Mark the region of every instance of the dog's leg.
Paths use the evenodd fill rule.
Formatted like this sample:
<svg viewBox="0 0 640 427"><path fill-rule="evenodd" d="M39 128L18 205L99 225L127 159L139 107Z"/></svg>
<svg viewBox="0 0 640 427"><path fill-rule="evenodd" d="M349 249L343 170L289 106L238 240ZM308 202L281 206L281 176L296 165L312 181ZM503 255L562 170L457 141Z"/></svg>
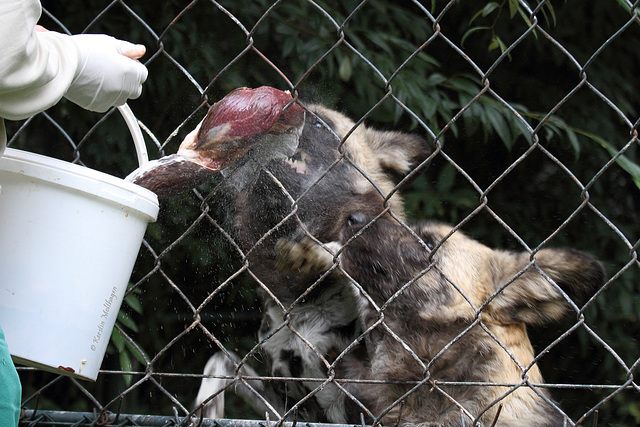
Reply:
<svg viewBox="0 0 640 427"><path fill-rule="evenodd" d="M246 380L249 387L239 379L225 378L203 378L195 402L196 407L202 407L202 418L224 418L224 393L228 387L250 405L258 414L263 415L267 412L278 420L278 415L266 404L260 396L267 400L273 409L282 415L284 406L276 395L264 382L257 380ZM235 366L228 356L220 352L213 355L206 364L203 374L208 376L229 377L235 377ZM257 377L258 373L248 366L243 366L240 371L241 375L246 376ZM228 386L235 381L234 385Z"/></svg>
<svg viewBox="0 0 640 427"><path fill-rule="evenodd" d="M224 390L232 380L228 379L214 378L206 378L205 376L202 380L195 402L196 407L201 407L202 416L208 418L224 418ZM234 367L229 358L222 353L216 353L210 358L205 366L203 374L215 376L233 376L235 372ZM213 399L208 400L210 396L217 394Z"/></svg>

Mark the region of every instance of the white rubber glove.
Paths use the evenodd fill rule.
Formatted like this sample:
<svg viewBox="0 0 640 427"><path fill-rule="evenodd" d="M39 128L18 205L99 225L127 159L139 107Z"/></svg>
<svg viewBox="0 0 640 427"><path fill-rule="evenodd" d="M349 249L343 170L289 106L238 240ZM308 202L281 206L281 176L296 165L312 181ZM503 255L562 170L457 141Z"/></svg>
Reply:
<svg viewBox="0 0 640 427"><path fill-rule="evenodd" d="M144 46L134 44L105 35L97 34L83 34L71 36L78 48L79 54L79 65L74 79L65 95L66 98L84 108L92 111L101 112L107 111L110 107L123 105L129 99L134 99L140 97L142 90L142 84L147 78L148 72L145 66L135 59L141 57L145 52Z"/></svg>

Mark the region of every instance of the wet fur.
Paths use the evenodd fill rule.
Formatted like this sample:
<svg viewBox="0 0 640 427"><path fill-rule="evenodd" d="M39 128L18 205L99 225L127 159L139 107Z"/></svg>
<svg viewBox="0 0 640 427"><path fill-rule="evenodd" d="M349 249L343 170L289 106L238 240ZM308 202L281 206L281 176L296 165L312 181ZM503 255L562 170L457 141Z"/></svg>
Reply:
<svg viewBox="0 0 640 427"><path fill-rule="evenodd" d="M367 364L367 352L361 344L345 354L341 354L361 333L356 301L345 278L335 274L325 274L323 267L316 269L314 263L278 270L279 240L296 241L307 235L324 242L336 241L346 218L354 211L376 216L386 209L404 219L402 198L396 193L386 200L384 195L391 194L397 182L427 157L428 151L425 141L413 135L373 130L362 124L356 127L353 121L339 113L319 105L307 105L306 120L297 153L291 159L271 161L248 192L239 192L230 184L223 193L232 201L226 210L227 228L232 228L234 237L247 257L249 272L257 279L263 300L263 321L258 335L270 375L276 377L307 378L349 378ZM289 419L341 423L359 420L360 409L341 388L349 390L352 386L320 381L277 381L245 383L228 379L204 378L196 400L196 405L206 417L219 418L223 416L223 390L238 391L261 415L268 411L272 420L282 415ZM217 354L212 357L204 371L204 375L235 376L239 359L233 355ZM239 373L254 372L244 364Z"/></svg>

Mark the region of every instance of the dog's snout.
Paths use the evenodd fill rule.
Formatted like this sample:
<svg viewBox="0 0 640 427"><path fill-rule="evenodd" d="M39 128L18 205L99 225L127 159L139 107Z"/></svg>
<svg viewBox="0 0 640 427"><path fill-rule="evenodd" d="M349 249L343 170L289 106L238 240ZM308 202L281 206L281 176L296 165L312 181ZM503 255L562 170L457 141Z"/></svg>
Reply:
<svg viewBox="0 0 640 427"><path fill-rule="evenodd" d="M362 226L366 224L367 220L366 216L364 213L360 212L354 212L350 214L349 214L346 221L346 225L350 227L358 226Z"/></svg>

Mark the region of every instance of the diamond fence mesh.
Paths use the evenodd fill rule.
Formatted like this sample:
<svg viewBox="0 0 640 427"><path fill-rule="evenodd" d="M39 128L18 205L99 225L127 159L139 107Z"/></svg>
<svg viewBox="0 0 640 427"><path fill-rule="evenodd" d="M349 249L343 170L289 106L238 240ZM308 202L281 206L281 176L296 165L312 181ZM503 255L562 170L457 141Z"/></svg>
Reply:
<svg viewBox="0 0 640 427"><path fill-rule="evenodd" d="M18 366L23 388L23 425L210 425L300 422L365 424L410 422L411 396L422 392L421 409L447 397L459 415L450 425L504 424L508 398L526 389L546 403L563 425L632 425L640 423L640 389L635 378L640 371L640 274L637 254L640 243L640 168L638 161L640 6L628 0L459 2L433 1L183 1L91 1L79 2L44 1L43 26L63 33L104 33L146 45L149 77L141 97L129 103L141 124L153 159L176 151L183 138L203 118L208 107L236 87L266 85L289 91L305 106L311 100L348 115L356 125L345 130L331 129L338 137L356 139L362 126L407 132L425 139L430 151L386 188L359 160L342 153L303 193L292 191L273 168L265 166L263 175L277 185L278 196L289 206L274 225L266 224L270 211L239 224L237 199L224 176L161 202L160 219L149 226L98 381L90 383ZM331 252L328 270L291 299L274 288L255 254L272 247L286 224L304 225L296 237L324 244L323 229L306 227L314 215L345 219L350 206L319 191L332 192L324 175L353 181L353 171L341 175L339 164L348 164L381 196L386 214L396 193L404 195L404 209L390 213L403 234L417 221L438 220L454 226L443 243L422 241L428 266L398 256L397 270L414 272L391 297L380 302L360 279L355 286L374 316L350 331L353 344L337 344L332 356L317 341L327 338L308 331L321 320L302 318L323 292L323 280L332 275L359 276ZM563 293L568 311L560 321L528 328L536 358L526 361L488 322L491 303L529 272L539 270L556 293L560 288L552 272L533 260L553 247L570 247L591 253L605 265L606 279L579 304ZM72 161L122 177L137 167L126 127L113 111L98 116L64 101L50 110L21 123L7 123L10 146ZM458 254L451 272L440 265L447 243L462 232L490 246L525 253L527 261L478 305L458 278L468 259ZM437 375L438 360L463 361L479 336L517 368L519 381L504 383L500 372L480 378L470 372L465 379ZM446 301L426 314L407 309L402 331L392 304L429 281L434 270L467 305L453 309ZM370 348L392 336L394 365L400 371L417 362L423 370L418 377L347 375L339 363L359 357L369 366L377 362ZM423 314L446 321L445 312L472 309L471 318L434 357L425 357L409 331L428 341L434 334L420 320ZM196 396L203 378L225 386L224 420L203 420ZM486 407L472 408L452 397L461 389L498 397ZM338 396L356 409L343 418L328 416L321 400ZM392 394L393 409L372 407L358 390ZM261 207L272 193L249 192L244 207ZM241 227L266 231L266 237L246 244ZM202 370L215 353L228 372ZM287 362L285 370L274 369L273 353ZM320 366L321 375L311 375L299 365ZM292 275L282 287L307 283ZM279 391L282 408L266 391ZM253 407L234 392L260 402ZM536 362L546 383L534 374ZM482 351L470 357L472 369ZM359 356L358 348L365 346L370 353ZM337 245L337 254L351 253ZM530 295L520 295L524 307ZM376 270L376 279L388 277Z"/></svg>

